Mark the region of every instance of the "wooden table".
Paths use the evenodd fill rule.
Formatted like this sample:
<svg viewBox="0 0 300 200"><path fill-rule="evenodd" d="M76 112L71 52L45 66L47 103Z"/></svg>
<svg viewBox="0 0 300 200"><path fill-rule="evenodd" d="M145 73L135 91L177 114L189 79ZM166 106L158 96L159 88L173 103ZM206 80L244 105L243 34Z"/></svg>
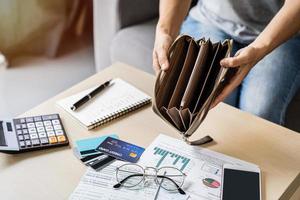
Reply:
<svg viewBox="0 0 300 200"><path fill-rule="evenodd" d="M123 139L145 147L152 142L157 135L162 132L179 139L179 134L165 123L153 113L150 106L128 115L93 131L88 131L61 109L54 105L56 101L63 98L91 87L97 85L110 78L119 77L131 83L152 96L155 77L151 75L121 63L117 63L67 90L24 114L23 116L38 115L56 113L60 114L70 141L70 147L65 147L14 155L0 154L0 199L44 199L67 199L78 183L86 168L74 155L71 148L76 140L105 134L116 133ZM262 192L263 199L271 200L280 199L289 199L294 193L293 199L300 199L299 193L295 193L300 184L300 134L238 110L225 104L221 103L209 113L208 117L195 134L195 138L208 133L214 138L215 142L205 147L226 154L259 165L262 171Z"/></svg>

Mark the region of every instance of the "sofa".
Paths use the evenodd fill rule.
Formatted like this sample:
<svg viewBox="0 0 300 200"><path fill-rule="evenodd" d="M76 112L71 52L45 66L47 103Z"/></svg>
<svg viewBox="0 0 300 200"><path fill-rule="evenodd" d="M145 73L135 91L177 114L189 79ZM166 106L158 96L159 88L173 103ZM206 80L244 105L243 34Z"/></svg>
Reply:
<svg viewBox="0 0 300 200"><path fill-rule="evenodd" d="M155 27L158 16L159 0L94 0L94 42L95 62L97 71L99 71L110 65L111 63L119 61L129 64L147 72L154 73L152 69L152 52L155 35ZM300 90L289 106L286 118L286 126L291 129L300 132Z"/></svg>

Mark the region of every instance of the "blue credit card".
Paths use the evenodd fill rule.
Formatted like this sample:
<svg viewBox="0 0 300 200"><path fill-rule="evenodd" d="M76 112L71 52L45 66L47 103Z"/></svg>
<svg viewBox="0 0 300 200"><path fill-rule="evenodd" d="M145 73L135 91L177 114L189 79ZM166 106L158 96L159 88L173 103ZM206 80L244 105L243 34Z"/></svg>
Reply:
<svg viewBox="0 0 300 200"><path fill-rule="evenodd" d="M108 135L97 137L89 138L75 141L77 142L76 143L77 149L81 156L86 156L93 155L99 153L96 149L99 145L100 144L108 137L118 138L118 136L114 134L110 135Z"/></svg>
<svg viewBox="0 0 300 200"><path fill-rule="evenodd" d="M144 151L145 149L136 145L128 143L118 139L110 137L107 137L97 148L99 151L118 159L129 162L136 163Z"/></svg>

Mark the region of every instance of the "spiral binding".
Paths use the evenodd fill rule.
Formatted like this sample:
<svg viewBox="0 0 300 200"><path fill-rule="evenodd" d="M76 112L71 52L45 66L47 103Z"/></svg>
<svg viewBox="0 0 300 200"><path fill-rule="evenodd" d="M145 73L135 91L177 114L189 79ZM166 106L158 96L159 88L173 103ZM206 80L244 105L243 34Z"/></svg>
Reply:
<svg viewBox="0 0 300 200"><path fill-rule="evenodd" d="M93 129L103 125L126 114L130 112L138 109L151 102L151 99L144 99L135 103L130 105L130 106L125 107L117 111L98 119L93 121L89 127L91 127L91 129Z"/></svg>

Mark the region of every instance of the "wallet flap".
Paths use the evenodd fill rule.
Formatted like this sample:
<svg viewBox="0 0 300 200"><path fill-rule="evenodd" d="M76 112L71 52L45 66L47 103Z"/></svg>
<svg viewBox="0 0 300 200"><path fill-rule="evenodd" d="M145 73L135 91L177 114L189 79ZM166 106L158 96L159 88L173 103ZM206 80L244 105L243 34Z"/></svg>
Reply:
<svg viewBox="0 0 300 200"><path fill-rule="evenodd" d="M189 109L187 107L186 109L180 110L180 113L182 117L183 122L186 128L186 129L190 129L189 128L192 122L192 115Z"/></svg>
<svg viewBox="0 0 300 200"><path fill-rule="evenodd" d="M176 127L176 125L171 118L168 112L168 109L166 107L162 107L160 110L160 112L159 112L162 118L166 120L165 121L172 125L174 127Z"/></svg>
<svg viewBox="0 0 300 200"><path fill-rule="evenodd" d="M180 115L180 111L176 108L175 107L168 109L167 112L174 123L177 126L178 130L183 131L185 131L185 125L183 123L182 117Z"/></svg>
<svg viewBox="0 0 300 200"><path fill-rule="evenodd" d="M176 46L172 48L174 49L170 54L170 58L169 63L170 61L170 66L167 72L165 73L160 73L164 75L160 83L160 86L156 95L156 101L157 107L166 106L167 106L171 97L173 91L175 87L176 81L178 78L180 74L187 51L189 41L191 38L186 36L179 38L176 42Z"/></svg>
<svg viewBox="0 0 300 200"><path fill-rule="evenodd" d="M193 110L195 104L195 100L193 99L199 95L200 91L196 89L198 89L201 82L201 77L206 66L208 54L211 47L211 43L210 41L200 42L200 48L198 56L192 72L190 77L186 88L180 104L180 108L183 109L188 108L191 110Z"/></svg>
<svg viewBox="0 0 300 200"><path fill-rule="evenodd" d="M212 45L214 46L213 47L211 53L210 51L210 56L211 60L206 70L206 72L203 77L202 81L201 88L199 88L200 92L199 96L198 96L196 104L193 110L192 109L192 114L193 114L199 111L199 110L203 105L205 101L205 98L203 94L205 93L205 89L208 81L209 76L210 75L216 59L218 53L221 45L220 43L216 43Z"/></svg>
<svg viewBox="0 0 300 200"><path fill-rule="evenodd" d="M180 104L181 101L184 94L185 89L187 86L189 79L190 76L192 72L193 68L195 62L199 51L199 47L197 43L193 40L191 40L189 46L187 53L187 54L182 70L179 77L175 88L172 96L169 103L168 108L175 107L179 108Z"/></svg>

